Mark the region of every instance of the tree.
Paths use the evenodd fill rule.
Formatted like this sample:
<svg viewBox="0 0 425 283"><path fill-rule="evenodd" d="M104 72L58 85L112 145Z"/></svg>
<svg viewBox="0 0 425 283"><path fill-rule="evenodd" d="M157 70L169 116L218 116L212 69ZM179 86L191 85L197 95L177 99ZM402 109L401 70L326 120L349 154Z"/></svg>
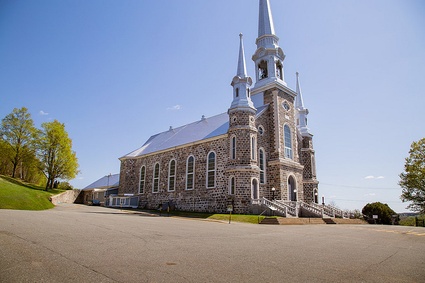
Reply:
<svg viewBox="0 0 425 283"><path fill-rule="evenodd" d="M46 190L52 189L56 180L61 179L68 180L74 178L78 173L78 161L75 153L72 149L72 141L68 136L68 134L65 129L65 125L55 120L55 121L42 124L42 133L39 142L38 153L41 164L41 168L40 168L47 178Z"/></svg>
<svg viewBox="0 0 425 283"><path fill-rule="evenodd" d="M425 213L425 138L423 138L418 141L412 143L411 148L409 152L409 156L405 160L404 172L400 174L400 179L399 185L403 188L401 198L401 199L404 202L410 201L413 202L406 207L414 211L420 211L421 213Z"/></svg>
<svg viewBox="0 0 425 283"><path fill-rule="evenodd" d="M376 223L381 224L392 224L393 217L391 216L396 215L398 214L392 210L387 204L384 204L380 202L376 202L372 203L369 203L363 207L362 212L368 222L374 222L375 220L372 215L377 215L379 219L376 219ZM395 219L398 220L398 217Z"/></svg>
<svg viewBox="0 0 425 283"><path fill-rule="evenodd" d="M12 164L12 177L15 178L16 170L18 166L23 162L27 153L33 150L33 145L36 138L37 130L34 126L34 124L30 114L27 109L27 108L23 107L20 109L15 108L12 113L8 114L2 121L0 132L1 139L3 140L10 149L10 153L8 157ZM1 153L6 155L6 152Z"/></svg>

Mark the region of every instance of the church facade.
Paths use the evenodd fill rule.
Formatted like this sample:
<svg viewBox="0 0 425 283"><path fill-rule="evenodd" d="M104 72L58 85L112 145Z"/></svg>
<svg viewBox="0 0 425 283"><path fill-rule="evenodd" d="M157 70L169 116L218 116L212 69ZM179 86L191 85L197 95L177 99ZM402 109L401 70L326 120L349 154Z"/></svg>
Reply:
<svg viewBox="0 0 425 283"><path fill-rule="evenodd" d="M259 0L259 13L258 36L256 42L257 48L252 57L255 65L255 81L247 74L242 33L240 37L239 55L236 75L231 82L232 92L229 91L229 107L226 112L209 118L203 117L198 121L151 136L142 147L120 158L121 163L118 195L130 195L138 197L140 208L156 209L163 203L172 202L178 210L191 211L224 213L231 204L234 213L256 213L260 205L276 203L284 214L301 203L313 205L318 203L318 185L315 166L315 152L313 148L313 136L307 126L308 111L304 106L298 73L295 92L287 86L284 76L284 64L285 54L279 46L279 40L275 33L269 0Z"/></svg>

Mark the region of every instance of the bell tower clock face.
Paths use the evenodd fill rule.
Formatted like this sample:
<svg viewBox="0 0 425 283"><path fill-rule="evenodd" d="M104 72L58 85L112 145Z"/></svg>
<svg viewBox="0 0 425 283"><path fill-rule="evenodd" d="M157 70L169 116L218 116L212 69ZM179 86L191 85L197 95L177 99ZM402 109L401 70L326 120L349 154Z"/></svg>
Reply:
<svg viewBox="0 0 425 283"><path fill-rule="evenodd" d="M285 101L284 103L283 101L282 107L287 111L291 110L290 109L290 108L289 104Z"/></svg>

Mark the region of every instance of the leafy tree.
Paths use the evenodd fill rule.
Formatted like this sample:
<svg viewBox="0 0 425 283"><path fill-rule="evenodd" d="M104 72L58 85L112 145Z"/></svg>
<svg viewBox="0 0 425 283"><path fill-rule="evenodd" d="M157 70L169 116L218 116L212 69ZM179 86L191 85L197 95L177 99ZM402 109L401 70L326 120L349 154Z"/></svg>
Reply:
<svg viewBox="0 0 425 283"><path fill-rule="evenodd" d="M0 139L0 174L7 175L11 175L12 169L12 165L9 158L12 154L12 150L11 148L4 140Z"/></svg>
<svg viewBox="0 0 425 283"><path fill-rule="evenodd" d="M392 210L387 204L384 204L380 202L375 202L373 203L369 203L363 207L362 212L368 222L372 223L374 222L373 215L378 215L378 219L376 219L376 223L381 224L392 224L392 216L398 214ZM398 221L398 216L396 220Z"/></svg>
<svg viewBox="0 0 425 283"><path fill-rule="evenodd" d="M412 143L411 148L409 152L409 156L405 160L404 172L400 174L400 179L399 185L403 188L401 198L404 203L408 201L413 202L406 207L415 211L420 211L421 213L425 213L425 138L423 138L418 141Z"/></svg>
<svg viewBox="0 0 425 283"><path fill-rule="evenodd" d="M12 177L15 178L17 167L24 161L26 152L33 150L33 145L37 132L30 114L26 108L22 106L21 110L16 108L2 120L2 124L0 130L0 137L6 144L9 147L10 151L1 152L3 155L9 153L8 157L12 164Z"/></svg>
<svg viewBox="0 0 425 283"><path fill-rule="evenodd" d="M74 178L78 172L78 161L75 153L72 149L72 141L68 136L68 134L65 129L65 125L55 120L55 121L42 124L42 131L39 143L38 152L41 164L40 168L47 178L46 190L52 189L56 180L61 179L68 180Z"/></svg>

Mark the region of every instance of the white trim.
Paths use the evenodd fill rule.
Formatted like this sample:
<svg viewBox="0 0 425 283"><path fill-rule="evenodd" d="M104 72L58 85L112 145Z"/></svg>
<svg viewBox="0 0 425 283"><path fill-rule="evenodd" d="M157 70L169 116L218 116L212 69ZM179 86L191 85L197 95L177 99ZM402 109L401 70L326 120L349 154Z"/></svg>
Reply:
<svg viewBox="0 0 425 283"><path fill-rule="evenodd" d="M145 193L146 185L146 165L142 165L140 168L139 173L139 185L138 192L139 194L143 194ZM141 172L144 167L144 171L143 188L143 192L140 192L140 190L141 186L140 186L142 181L141 178Z"/></svg>
<svg viewBox="0 0 425 283"><path fill-rule="evenodd" d="M258 166L260 169L260 184L265 184L267 183L266 172L266 167L267 169L266 162L266 153L263 147L260 147L258 151ZM262 183L261 181L261 171L264 171L263 172L263 175L264 179ZM263 164L261 162L261 156L260 152L263 152ZM263 165L263 169L264 170L262 170L261 169L261 165Z"/></svg>
<svg viewBox="0 0 425 283"><path fill-rule="evenodd" d="M229 178L228 187L228 194L231 195L235 195L236 193L236 177L233 175L232 174ZM234 181L234 190L232 194L232 191L232 178Z"/></svg>
<svg viewBox="0 0 425 283"><path fill-rule="evenodd" d="M185 176L186 178L185 186L185 190L193 190L195 186L195 161L196 161L194 156L190 154L186 160L186 172ZM192 188L189 188L187 187L188 183L188 162L190 157L194 158L193 159L193 170L191 174L192 174Z"/></svg>
<svg viewBox="0 0 425 283"><path fill-rule="evenodd" d="M253 181L255 180L257 184L256 190L257 198L255 199L259 199L260 198L259 193L259 180L257 178L253 177L252 176L250 185L251 187L251 199L254 199L254 190Z"/></svg>
<svg viewBox="0 0 425 283"><path fill-rule="evenodd" d="M236 159L237 141L236 135L232 134L234 135L231 135L230 142L230 158L231 160L235 160ZM233 141L234 139L234 143L233 145Z"/></svg>
<svg viewBox="0 0 425 283"><path fill-rule="evenodd" d="M298 199L298 187L297 180L293 174L290 174L288 177L286 182L287 186L288 198L289 201L292 201L292 191L295 190L295 194L296 202ZM290 188L289 187L289 179L291 178L291 176L294 181L294 185L295 187L294 189Z"/></svg>
<svg viewBox="0 0 425 283"><path fill-rule="evenodd" d="M161 167L159 162L155 162L157 163L154 163L153 167L152 184L152 193L159 193L160 177L160 173ZM159 190L155 191L155 175L156 169L155 171L156 165L158 165L158 176L157 181L158 179L158 185L157 189Z"/></svg>
<svg viewBox="0 0 425 283"><path fill-rule="evenodd" d="M168 192L173 192L175 191L176 183L176 179L177 163L175 159L174 158L169 161L168 179L168 183L167 188ZM171 176L171 164L174 160L174 174L175 175ZM170 181L171 177L174 177L174 184L172 189L170 189Z"/></svg>
<svg viewBox="0 0 425 283"><path fill-rule="evenodd" d="M207 153L206 168L206 188L215 188L216 186L216 173L217 159L217 155L215 151L211 151ZM213 170L209 170L209 157L212 152L214 155L214 168ZM214 182L213 186L209 186L209 172L213 172L212 171L214 172Z"/></svg>

